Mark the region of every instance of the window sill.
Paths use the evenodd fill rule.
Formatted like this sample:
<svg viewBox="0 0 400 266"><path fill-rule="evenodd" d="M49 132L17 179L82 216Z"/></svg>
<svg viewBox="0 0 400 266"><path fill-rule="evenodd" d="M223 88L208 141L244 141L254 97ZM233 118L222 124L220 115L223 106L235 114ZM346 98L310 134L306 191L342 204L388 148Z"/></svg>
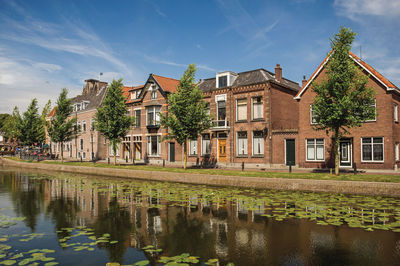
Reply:
<svg viewBox="0 0 400 266"><path fill-rule="evenodd" d="M251 158L264 158L264 154L259 154L261 155L252 155Z"/></svg>
<svg viewBox="0 0 400 266"><path fill-rule="evenodd" d="M197 154L191 154L193 155L189 155L188 157L197 157Z"/></svg>
<svg viewBox="0 0 400 266"><path fill-rule="evenodd" d="M238 120L236 121L234 122L236 123L247 123L247 120Z"/></svg>
<svg viewBox="0 0 400 266"><path fill-rule="evenodd" d="M146 157L153 158L161 158L161 155L149 155Z"/></svg>
<svg viewBox="0 0 400 266"><path fill-rule="evenodd" d="M248 158L248 155L237 155L236 158Z"/></svg>
<svg viewBox="0 0 400 266"><path fill-rule="evenodd" d="M382 164L385 162L383 161L361 161L361 163L365 163L369 164L374 163L378 164Z"/></svg>
<svg viewBox="0 0 400 266"><path fill-rule="evenodd" d="M325 159L321 160L306 160L306 162L325 162Z"/></svg>
<svg viewBox="0 0 400 266"><path fill-rule="evenodd" d="M252 119L251 122L260 122L265 121L264 118L258 118L256 119Z"/></svg>

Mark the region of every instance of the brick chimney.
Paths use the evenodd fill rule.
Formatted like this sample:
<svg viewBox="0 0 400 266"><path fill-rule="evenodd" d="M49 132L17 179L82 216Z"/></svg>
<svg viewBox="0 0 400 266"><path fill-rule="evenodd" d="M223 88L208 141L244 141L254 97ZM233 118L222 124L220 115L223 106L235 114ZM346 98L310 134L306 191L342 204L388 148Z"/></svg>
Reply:
<svg viewBox="0 0 400 266"><path fill-rule="evenodd" d="M275 79L279 82L283 81L282 80L282 69L278 63L275 68Z"/></svg>
<svg viewBox="0 0 400 266"><path fill-rule="evenodd" d="M304 74L302 82L302 87L304 87L307 82L306 77Z"/></svg>

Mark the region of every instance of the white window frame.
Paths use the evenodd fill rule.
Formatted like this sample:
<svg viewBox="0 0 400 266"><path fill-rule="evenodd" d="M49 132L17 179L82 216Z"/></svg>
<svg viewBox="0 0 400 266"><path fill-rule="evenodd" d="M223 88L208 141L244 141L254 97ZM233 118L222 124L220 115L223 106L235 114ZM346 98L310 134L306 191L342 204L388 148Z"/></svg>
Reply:
<svg viewBox="0 0 400 266"><path fill-rule="evenodd" d="M86 159L86 152L82 152L82 159Z"/></svg>
<svg viewBox="0 0 400 266"><path fill-rule="evenodd" d="M312 108L313 104L310 104L310 124L313 125L317 124L316 120L315 119L316 115L315 115L313 110Z"/></svg>
<svg viewBox="0 0 400 266"><path fill-rule="evenodd" d="M151 125L147 123L149 122L149 118L148 120L149 113L149 110L152 109L153 109L153 121L155 121L154 125L159 125L160 123L161 106L155 105L151 106L146 107L146 125ZM159 108L159 111L157 116L156 109Z"/></svg>
<svg viewBox="0 0 400 266"><path fill-rule="evenodd" d="M395 161L399 161L400 159L400 143L396 143L395 146Z"/></svg>
<svg viewBox="0 0 400 266"><path fill-rule="evenodd" d="M376 137L361 137L360 143L361 147L361 162L370 163L383 163L384 161L384 155L385 151L384 144L384 137L376 136ZM382 143L375 143L378 144L382 144L382 160L374 160L374 155L373 157L374 151L374 146L373 139L376 138L382 138ZM370 144L371 146L371 160L365 160L363 157L363 145L367 145ZM369 138L371 139L371 143L364 144L363 141L364 138L366 139Z"/></svg>
<svg viewBox="0 0 400 266"><path fill-rule="evenodd" d="M79 133L80 132L82 131L81 125L81 123L79 120L77 123Z"/></svg>
<svg viewBox="0 0 400 266"><path fill-rule="evenodd" d="M202 134L201 137L201 141L202 155L209 155L211 152L211 136L208 132L209 138L210 139L205 139L202 137L206 134ZM205 145L204 147L205 142L208 142L209 150L208 154L207 152L207 149Z"/></svg>
<svg viewBox="0 0 400 266"><path fill-rule="evenodd" d="M376 97L374 100L375 117L375 118L370 120L366 120L363 122L376 122L377 120L377 110Z"/></svg>
<svg viewBox="0 0 400 266"><path fill-rule="evenodd" d="M198 143L197 139L192 139L194 140L189 140L189 155L194 156L198 154Z"/></svg>
<svg viewBox="0 0 400 266"><path fill-rule="evenodd" d="M309 139L305 139L305 147L306 147L305 151L306 161L309 162L324 162L325 160L325 140L324 138L307 138ZM322 139L323 141L323 158L321 159L317 159L317 145L317 140L321 140ZM308 159L308 140L312 140L315 142L312 144L309 145L313 145L314 149L314 159ZM322 145L320 144L318 144L318 145Z"/></svg>
<svg viewBox="0 0 400 266"><path fill-rule="evenodd" d="M248 156L248 132L246 131L238 131L236 134L236 155L239 156ZM246 138L244 143L245 147L242 148L240 145L240 140L242 140L245 138L239 138L239 133L246 133ZM239 153L242 152L244 153Z"/></svg>
<svg viewBox="0 0 400 266"><path fill-rule="evenodd" d="M396 103L394 103L394 120L395 122L399 122L398 111L398 104Z"/></svg>
<svg viewBox="0 0 400 266"><path fill-rule="evenodd" d="M157 87L156 85L152 85L150 91L150 99L152 100L157 99Z"/></svg>
<svg viewBox="0 0 400 266"><path fill-rule="evenodd" d="M114 156L114 152L113 151L111 143L109 146L109 156ZM117 146L116 155L117 157L120 156L120 147L119 145Z"/></svg>
<svg viewBox="0 0 400 266"><path fill-rule="evenodd" d="M236 102L236 121L247 121L247 100L246 98L239 98L241 99L237 99ZM246 103L241 105L245 105L246 118L244 119L239 120L239 111L238 106L239 106L238 102L241 101L243 101L243 99Z"/></svg>
<svg viewBox="0 0 400 266"><path fill-rule="evenodd" d="M264 155L264 139L262 134L261 139L261 145L262 143L261 147L262 153L255 153L255 142L254 133L257 131L252 131L252 155L255 156L260 156ZM257 132L261 132L261 133L263 132L258 130ZM260 139L258 136L257 139Z"/></svg>
<svg viewBox="0 0 400 266"><path fill-rule="evenodd" d="M86 132L86 122L84 119L82 122L82 131L85 132Z"/></svg>
<svg viewBox="0 0 400 266"><path fill-rule="evenodd" d="M94 125L95 121L92 117L91 119L91 123L90 128L91 126L91 131L95 130L94 129Z"/></svg>
<svg viewBox="0 0 400 266"><path fill-rule="evenodd" d="M147 138L147 153L148 157L160 157L161 155L161 144L160 140L161 136L159 135L148 135ZM148 141L151 140L151 137L157 137L157 153L155 154L151 154L151 146L152 142Z"/></svg>
<svg viewBox="0 0 400 266"><path fill-rule="evenodd" d="M260 120L264 118L264 104L263 97L261 96L255 96L251 98L251 110L252 120ZM255 118L254 115L255 111L254 113L254 100L255 98L259 98L260 97L261 99L261 117Z"/></svg>

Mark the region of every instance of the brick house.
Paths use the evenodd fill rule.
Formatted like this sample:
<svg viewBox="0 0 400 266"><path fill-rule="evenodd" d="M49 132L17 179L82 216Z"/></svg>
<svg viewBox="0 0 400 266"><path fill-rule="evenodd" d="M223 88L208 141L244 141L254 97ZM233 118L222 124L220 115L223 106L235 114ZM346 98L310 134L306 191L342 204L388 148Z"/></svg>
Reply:
<svg viewBox="0 0 400 266"><path fill-rule="evenodd" d="M282 68L277 64L274 73L263 69L259 69L238 73L229 71L217 73L215 77L203 80L200 84L200 88L203 92L204 100L208 102L209 111L214 120L213 126L209 131L205 132L196 140L190 140L188 147L189 163L211 161L216 162L221 166L238 166L243 162L254 167L269 167L273 165L282 165L288 163L294 163L295 157L295 141L297 137L298 119L298 107L293 98L300 89L298 84L282 77ZM288 157L286 159L286 149L290 150Z"/></svg>
<svg viewBox="0 0 400 266"><path fill-rule="evenodd" d="M349 134L342 139L340 145L341 152L340 163L340 168L350 168L354 167L368 169L397 169L400 164L399 157L400 130L398 108L400 101L400 89L384 77L368 64L350 52L350 56L356 66L361 70L363 74L368 76L368 81L367 86L373 87L376 91L375 104L377 114L376 119L369 121L365 121L361 127L351 129ZM299 167L325 168L330 167L334 167L334 158L332 152L332 134L327 135L325 131L316 131L312 129L313 120L312 105L315 93L310 87L313 81L318 82L326 78L326 64L329 59L328 55L309 79L303 82L303 86L295 98L299 105L299 109L298 162Z"/></svg>
<svg viewBox="0 0 400 266"><path fill-rule="evenodd" d="M134 126L130 130L123 140L121 147L122 151L120 157L128 160L145 161L154 164L162 164L163 161L171 163L182 160L182 147L172 140L162 141L162 138L169 132L165 129L160 127L160 113L167 113L168 109L167 100L168 94L176 91L179 80L161 76L154 74L150 74L144 85L133 87L125 87L123 91L126 98L126 103L128 112L135 120Z"/></svg>
<svg viewBox="0 0 400 266"><path fill-rule="evenodd" d="M64 158L70 160L80 160L89 161L93 158L97 160L106 159L108 146L107 141L98 131L94 130L93 124L96 111L98 107L102 104L107 88L107 83L94 79L87 79L84 88L83 86L82 94L71 99L71 103L73 106L73 112L71 117L77 117L77 126L80 127L80 132L78 136L70 141L63 144L63 147L60 147L59 143L51 143L47 133L46 135L47 143L50 143L51 149L52 153L58 155L60 154L60 149L63 149ZM53 109L48 116L47 120L51 121L51 117L55 114L55 109Z"/></svg>

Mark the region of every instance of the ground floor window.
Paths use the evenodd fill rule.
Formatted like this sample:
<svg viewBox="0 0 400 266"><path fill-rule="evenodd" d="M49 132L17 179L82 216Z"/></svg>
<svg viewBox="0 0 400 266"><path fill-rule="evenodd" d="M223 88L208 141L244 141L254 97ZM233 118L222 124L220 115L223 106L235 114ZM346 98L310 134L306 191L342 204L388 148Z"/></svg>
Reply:
<svg viewBox="0 0 400 266"><path fill-rule="evenodd" d="M237 155L246 155L248 154L247 149L248 151L247 142L247 132L237 132Z"/></svg>
<svg viewBox="0 0 400 266"><path fill-rule="evenodd" d="M263 155L264 153L264 149L263 132L261 131L253 131L253 155Z"/></svg>
<svg viewBox="0 0 400 266"><path fill-rule="evenodd" d="M306 142L306 155L307 161L323 161L324 159L324 139L307 139Z"/></svg>
<svg viewBox="0 0 400 266"><path fill-rule="evenodd" d="M400 160L400 144L398 143L396 143L395 146L395 159L396 161Z"/></svg>
<svg viewBox="0 0 400 266"><path fill-rule="evenodd" d="M361 146L362 152L362 161L369 162L382 162L383 160L383 152L384 148L383 137L370 137L366 138L362 138L362 148Z"/></svg>
<svg viewBox="0 0 400 266"><path fill-rule="evenodd" d="M189 144L190 150L189 148L190 155L197 155L197 140L191 140L190 139Z"/></svg>
<svg viewBox="0 0 400 266"><path fill-rule="evenodd" d="M86 159L86 152L83 152L82 154L82 158L85 159Z"/></svg>
<svg viewBox="0 0 400 266"><path fill-rule="evenodd" d="M111 143L109 146L109 156L114 156L114 152ZM116 154L116 156L119 156L120 154L120 149L119 145L117 145Z"/></svg>
<svg viewBox="0 0 400 266"><path fill-rule="evenodd" d="M160 156L161 152L161 149L160 136L148 136L147 139L147 152L149 156Z"/></svg>
<svg viewBox="0 0 400 266"><path fill-rule="evenodd" d="M210 134L203 134L202 137L202 153L203 155L210 154Z"/></svg>

